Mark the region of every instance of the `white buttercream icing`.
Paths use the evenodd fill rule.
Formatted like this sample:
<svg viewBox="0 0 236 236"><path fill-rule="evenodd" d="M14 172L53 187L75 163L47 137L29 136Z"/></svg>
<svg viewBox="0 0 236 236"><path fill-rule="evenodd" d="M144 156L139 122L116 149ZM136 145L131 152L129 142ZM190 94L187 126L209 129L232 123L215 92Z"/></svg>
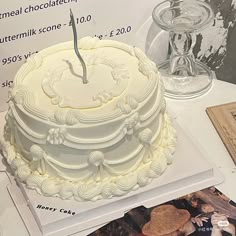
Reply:
<svg viewBox="0 0 236 236"><path fill-rule="evenodd" d="M162 139L170 141L165 143L165 147L161 147L161 140L154 140L153 146L159 151L155 153L155 158L146 163L140 164L138 168L125 175L114 176L109 178L105 178L102 182L98 183L94 178L90 179L88 183L85 181L77 181L61 180L57 177L51 177L47 174L41 175L34 171L30 170L27 163L20 159L16 159L16 154L14 150L14 146L3 140L1 140L1 147L4 151L5 155L11 167L20 170L20 176L18 172L16 173L21 180L24 181L29 188L36 189L40 193L49 196L59 196L63 199L69 199L73 198L79 201L92 200L97 200L103 198L110 198L113 196L121 196L126 194L130 191L135 189L139 186L144 186L151 182L150 180L159 176L164 172L167 167L167 161L166 151L172 152L172 147L176 139L175 130L164 127L162 134ZM165 115L165 123L170 125L169 118Z"/></svg>
<svg viewBox="0 0 236 236"><path fill-rule="evenodd" d="M27 186L42 194L49 196L58 196L65 200L73 198L79 201L109 198L126 194L130 191L146 185L154 178L162 174L172 161L176 143L176 135L169 118L165 113L164 90L162 81L160 81L155 64L149 60L141 50L119 42L89 38L84 38L79 41L79 47L88 69L88 84L83 84L81 78L82 69L74 53L72 42L65 43L53 46L42 51L29 60L19 71L16 76L10 98L4 140L0 141L4 156L20 180L25 182Z"/></svg>

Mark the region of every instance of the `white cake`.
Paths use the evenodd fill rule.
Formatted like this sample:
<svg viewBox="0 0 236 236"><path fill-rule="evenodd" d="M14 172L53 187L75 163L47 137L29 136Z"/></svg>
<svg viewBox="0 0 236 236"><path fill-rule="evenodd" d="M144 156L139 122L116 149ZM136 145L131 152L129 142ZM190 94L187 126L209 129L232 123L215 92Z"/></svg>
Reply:
<svg viewBox="0 0 236 236"><path fill-rule="evenodd" d="M68 42L56 45L43 50L31 58L21 67L14 80L14 87L10 93L9 106L4 134L4 138L1 142L3 153L9 164L14 170L17 177L29 187L46 196L56 196L65 199L73 198L79 201L94 200L124 195L131 191L148 184L152 179L161 175L172 161L176 142L175 132L165 111L164 88L156 67L154 63L148 59L140 49L115 41L86 37L79 41L80 52L87 66L88 84L82 84L82 68L73 50L73 42Z"/></svg>

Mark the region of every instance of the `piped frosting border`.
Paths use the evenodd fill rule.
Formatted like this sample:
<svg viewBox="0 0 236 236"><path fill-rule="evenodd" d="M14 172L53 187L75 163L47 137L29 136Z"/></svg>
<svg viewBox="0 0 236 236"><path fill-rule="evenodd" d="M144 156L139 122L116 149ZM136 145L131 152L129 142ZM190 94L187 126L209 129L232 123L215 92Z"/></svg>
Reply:
<svg viewBox="0 0 236 236"><path fill-rule="evenodd" d="M115 196L123 196L132 190L136 190L140 187L145 186L150 183L152 179L160 176L166 169L168 164L171 164L173 159L173 154L175 150L176 142L176 132L171 123L170 119L166 113L164 117L165 122L161 136L151 144L153 151L148 144L145 149L144 161L142 165L135 170L128 174L116 177L100 182L93 180L89 182L73 182L59 178L51 177L46 174L40 174L36 171L31 170L28 163L21 158L20 154L15 151L15 147L6 140L0 140L0 148L9 165L14 171L16 178L25 183L28 188L34 189L39 193L48 196L55 197L59 197L63 199L74 199L78 201L85 201L90 200L94 201L105 198L111 198ZM149 155L151 150L152 154L151 161L145 162L145 156Z"/></svg>

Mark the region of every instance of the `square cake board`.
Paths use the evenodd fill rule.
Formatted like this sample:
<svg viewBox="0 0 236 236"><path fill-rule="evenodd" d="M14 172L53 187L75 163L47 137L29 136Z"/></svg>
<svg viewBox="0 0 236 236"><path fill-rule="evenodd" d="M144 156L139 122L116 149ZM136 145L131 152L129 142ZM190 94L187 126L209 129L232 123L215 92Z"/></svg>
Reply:
<svg viewBox="0 0 236 236"><path fill-rule="evenodd" d="M151 207L182 196L186 194L200 190L223 182L223 177L216 167L206 160L202 151L195 145L191 139L178 124L175 124L178 136L178 141L173 163L166 170L160 177L153 179L150 184L135 191L133 191L122 197L115 197L111 199L95 201L96 202L78 202L74 200L62 200L58 198L46 197L39 195L36 191L27 189L23 184L17 181L17 185L13 182L8 186L8 190L28 230L31 235L57 236L74 235L86 235L103 225L111 221L122 217L125 213L134 208L140 206ZM45 209L41 206L51 208L51 210Z"/></svg>

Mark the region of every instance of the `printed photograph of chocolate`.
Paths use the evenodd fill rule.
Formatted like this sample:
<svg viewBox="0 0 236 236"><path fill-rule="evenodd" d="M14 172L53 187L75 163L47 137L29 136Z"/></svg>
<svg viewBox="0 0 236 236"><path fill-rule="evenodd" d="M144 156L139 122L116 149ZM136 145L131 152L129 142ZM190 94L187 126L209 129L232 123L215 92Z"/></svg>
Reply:
<svg viewBox="0 0 236 236"><path fill-rule="evenodd" d="M236 230L236 203L231 200L217 189L213 187L192 193L168 202L151 208L139 207L132 210L125 214L124 217L111 222L89 235L90 236L168 236L185 236L189 235L200 236L235 236Z"/></svg>

